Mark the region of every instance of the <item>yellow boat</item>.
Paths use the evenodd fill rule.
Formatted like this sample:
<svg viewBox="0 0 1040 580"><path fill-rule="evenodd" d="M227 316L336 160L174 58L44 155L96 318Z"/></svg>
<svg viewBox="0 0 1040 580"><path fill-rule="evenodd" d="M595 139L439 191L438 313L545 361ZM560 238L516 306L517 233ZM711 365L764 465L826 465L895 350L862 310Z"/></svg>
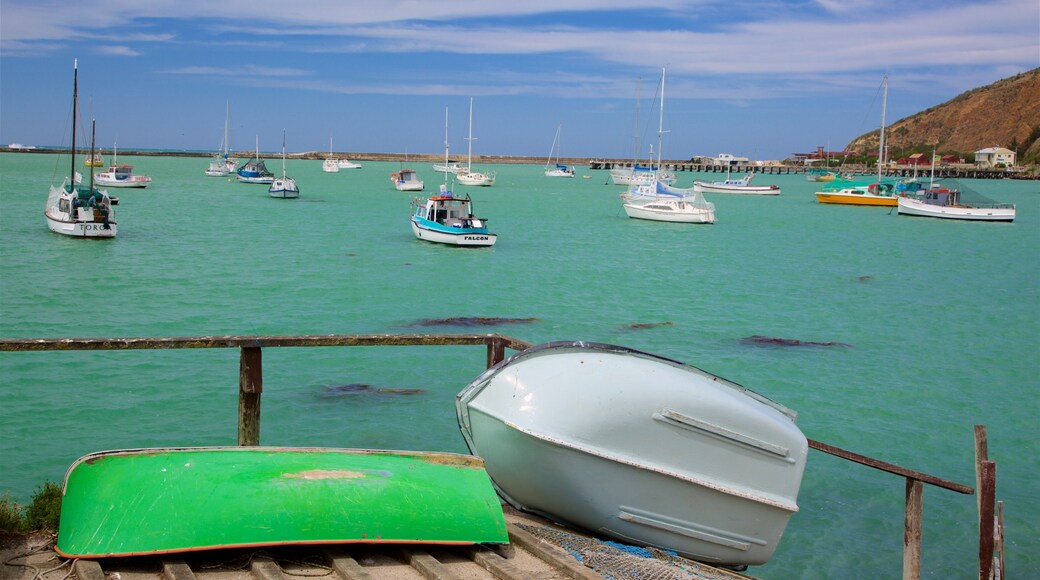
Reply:
<svg viewBox="0 0 1040 580"><path fill-rule="evenodd" d="M849 186L838 189L821 191L816 193L817 203L854 205L887 206L894 207L898 205L898 199L893 184L889 183Z"/></svg>

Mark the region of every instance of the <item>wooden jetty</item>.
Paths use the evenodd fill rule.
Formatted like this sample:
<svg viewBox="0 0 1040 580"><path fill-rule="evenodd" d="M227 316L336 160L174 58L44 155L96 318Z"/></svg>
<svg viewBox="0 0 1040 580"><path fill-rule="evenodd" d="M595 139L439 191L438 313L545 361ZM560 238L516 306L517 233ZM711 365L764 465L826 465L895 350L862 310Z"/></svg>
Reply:
<svg viewBox="0 0 1040 580"><path fill-rule="evenodd" d="M595 543L595 538L580 530L557 528L549 522L510 510L505 506L511 546L497 553L489 548L436 548L425 546L327 548L319 546L282 550L249 552L244 556L218 551L206 553L226 562L243 557L246 564L232 570L228 580L251 578L270 580L303 574L290 571L304 566L324 570L333 578L354 579L400 578L500 578L509 579L600 578L610 576L609 568L601 574L579 564L563 550L539 551L554 534L573 534L575 543ZM0 339L0 352L37 352L41 351L239 348L238 445L260 445L260 410L263 387L262 349L287 347L430 346L484 346L486 368L504 360L506 349L521 351L533 344L501 334L385 334L381 335L295 335L105 338ZM925 485L964 494L976 494L974 488L809 439L809 448L905 478L903 579L920 579L923 521L923 497ZM996 462L989 460L985 425L975 425L976 477L979 540L979 579L1004 578L1003 503L996 500ZM124 580L136 580L135 566L145 566L148 571L139 577L155 578L156 566L165 578L192 580L208 571L213 562L166 557L154 559L67 560L79 580L103 580L116 574ZM748 578L740 573L696 563L705 578ZM413 575L380 575L383 566L410 570ZM468 571L451 570L454 562L462 562ZM542 541L533 541L527 536L542 534ZM38 578L26 572L18 580ZM489 576L476 576L477 570L484 570Z"/></svg>
<svg viewBox="0 0 1040 580"><path fill-rule="evenodd" d="M817 171L822 168L791 164L758 164L722 165L684 161L661 161L662 168L676 172L694 172L718 174L732 174L803 175L811 171ZM1002 169L980 168L968 165L936 167L934 178L1020 179L1040 179L1040 175ZM882 170L882 176L904 178L916 176L923 179L930 174L930 168L907 166L894 166ZM606 170L632 167L632 160L591 160L587 162L590 169L597 170ZM841 173L847 175L868 177L877 175L877 169L861 165L847 165L840 169Z"/></svg>

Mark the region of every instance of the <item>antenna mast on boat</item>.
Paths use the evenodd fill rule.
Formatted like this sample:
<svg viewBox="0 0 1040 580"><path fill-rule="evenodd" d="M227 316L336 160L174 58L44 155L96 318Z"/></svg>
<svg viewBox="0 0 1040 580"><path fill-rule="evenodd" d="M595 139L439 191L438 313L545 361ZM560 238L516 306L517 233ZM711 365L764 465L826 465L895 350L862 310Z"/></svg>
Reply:
<svg viewBox="0 0 1040 580"><path fill-rule="evenodd" d="M446 188L448 182L449 156L448 124L448 108L446 105L445 110L445 139L444 143L445 149L444 176L444 183Z"/></svg>
<svg viewBox="0 0 1040 580"><path fill-rule="evenodd" d="M90 151L90 158L93 159L95 148L95 119L92 118L91 142ZM90 176L89 183L89 190L93 195L94 189L94 172L92 167L89 172ZM72 192L75 193L75 186L73 182Z"/></svg>

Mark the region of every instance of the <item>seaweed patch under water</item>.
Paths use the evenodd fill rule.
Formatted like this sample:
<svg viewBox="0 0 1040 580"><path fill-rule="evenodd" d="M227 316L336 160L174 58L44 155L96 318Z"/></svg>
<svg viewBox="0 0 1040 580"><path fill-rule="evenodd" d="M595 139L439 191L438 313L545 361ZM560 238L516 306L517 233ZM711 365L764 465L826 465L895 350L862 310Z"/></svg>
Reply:
<svg viewBox="0 0 1040 580"><path fill-rule="evenodd" d="M524 324L536 322L540 319L534 318L512 318L490 317L449 317L451 318L433 319L429 318L420 320L408 325L413 327L418 326L428 327L433 326L464 326L468 327L487 326L497 326L507 324Z"/></svg>
<svg viewBox="0 0 1040 580"><path fill-rule="evenodd" d="M423 389L389 388L377 388L369 384L361 383L351 383L327 387L320 395L321 397L330 398L356 395L363 394L374 394L411 395L422 394L427 392Z"/></svg>
<svg viewBox="0 0 1040 580"><path fill-rule="evenodd" d="M674 322L668 321L662 321L664 322L644 323L631 323L625 326L626 329L635 330L639 330L653 328L663 326L672 326Z"/></svg>
<svg viewBox="0 0 1040 580"><path fill-rule="evenodd" d="M795 339L772 337L761 335L755 335L741 339L741 343L758 346L804 346L827 347L837 346L844 347L851 347L852 345L845 343L833 341L826 342L806 341Z"/></svg>

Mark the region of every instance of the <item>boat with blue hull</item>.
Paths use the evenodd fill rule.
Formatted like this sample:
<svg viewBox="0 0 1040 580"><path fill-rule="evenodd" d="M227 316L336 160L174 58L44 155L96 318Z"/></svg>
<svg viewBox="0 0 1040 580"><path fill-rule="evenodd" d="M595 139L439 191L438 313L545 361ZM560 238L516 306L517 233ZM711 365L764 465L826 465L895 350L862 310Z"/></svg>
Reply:
<svg viewBox="0 0 1040 580"><path fill-rule="evenodd" d="M461 197L454 196L443 183L438 194L427 199L424 205L417 199L413 200L414 213L411 218L411 225L414 235L421 240L450 245L476 247L484 247L493 246L497 240L497 235L489 231L486 219L474 217L472 210L472 201L469 196Z"/></svg>
<svg viewBox="0 0 1040 580"><path fill-rule="evenodd" d="M254 160L249 161L237 170L236 178L239 182L246 183L272 185L275 179L274 174L268 170L264 161L260 156L257 135L256 151Z"/></svg>

